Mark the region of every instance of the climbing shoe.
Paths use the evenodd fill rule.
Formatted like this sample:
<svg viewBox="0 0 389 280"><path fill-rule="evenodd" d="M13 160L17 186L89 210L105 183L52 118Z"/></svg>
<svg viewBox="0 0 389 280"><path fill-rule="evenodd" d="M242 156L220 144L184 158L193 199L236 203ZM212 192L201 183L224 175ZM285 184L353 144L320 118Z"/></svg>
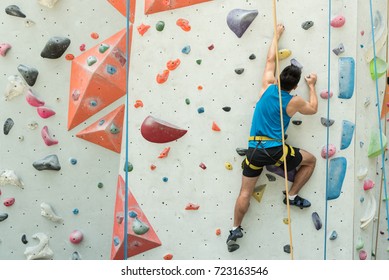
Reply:
<svg viewBox="0 0 389 280"><path fill-rule="evenodd" d="M243 237L243 234L241 225L234 230L230 230L230 233L226 241L227 245L230 245L235 243L237 239Z"/></svg>
<svg viewBox="0 0 389 280"><path fill-rule="evenodd" d="M295 200L290 200L289 198L289 203L290 205L294 205L302 209L305 208L307 208L311 206L311 203L307 200L297 195L294 199ZM287 204L286 197L285 197L283 201L284 204ZM286 195L286 193L287 192L283 191L284 195Z"/></svg>

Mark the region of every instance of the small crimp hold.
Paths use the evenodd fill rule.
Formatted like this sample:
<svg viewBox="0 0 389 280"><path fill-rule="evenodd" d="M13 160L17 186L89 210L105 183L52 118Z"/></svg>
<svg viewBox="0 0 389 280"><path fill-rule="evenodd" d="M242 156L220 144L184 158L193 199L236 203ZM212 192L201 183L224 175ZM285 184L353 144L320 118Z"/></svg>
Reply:
<svg viewBox="0 0 389 280"><path fill-rule="evenodd" d="M172 260L173 259L173 255L169 253L170 254L166 254L163 258L165 260Z"/></svg>
<svg viewBox="0 0 389 280"><path fill-rule="evenodd" d="M278 51L279 59L282 60L287 58L292 54L291 50L287 49L282 49Z"/></svg>
<svg viewBox="0 0 389 280"><path fill-rule="evenodd" d="M226 107L221 108L226 112L227 112L231 111L231 107L226 106Z"/></svg>
<svg viewBox="0 0 389 280"><path fill-rule="evenodd" d="M338 235L336 231L335 230L333 231L332 232L329 238L331 240L335 240L336 239Z"/></svg>
<svg viewBox="0 0 389 280"><path fill-rule="evenodd" d="M332 50L336 55L338 55L344 52L345 50L343 43L340 43L337 47Z"/></svg>
<svg viewBox="0 0 389 280"><path fill-rule="evenodd" d="M139 108L144 106L143 102L141 101L143 100L136 100L134 106L135 108Z"/></svg>
<svg viewBox="0 0 389 280"><path fill-rule="evenodd" d="M291 252L291 248L289 244L285 245L283 248L284 252L290 254Z"/></svg>
<svg viewBox="0 0 389 280"><path fill-rule="evenodd" d="M231 163L227 162L225 164L225 168L228 170L233 170L233 167Z"/></svg>
<svg viewBox="0 0 389 280"><path fill-rule="evenodd" d="M180 59L175 59L177 60L170 60L166 63L168 64L166 65L168 70L172 71L176 69L180 64L181 60L180 62Z"/></svg>
<svg viewBox="0 0 389 280"><path fill-rule="evenodd" d="M256 59L256 55L255 54L251 54L249 57L250 60L252 60Z"/></svg>
<svg viewBox="0 0 389 280"><path fill-rule="evenodd" d="M188 203L185 208L185 210L198 210L200 206L192 203Z"/></svg>
<svg viewBox="0 0 389 280"><path fill-rule="evenodd" d="M8 77L8 82L5 93L5 100L8 101L24 93L27 87L27 85L23 79L19 76L17 75L13 75Z"/></svg>
<svg viewBox="0 0 389 280"><path fill-rule="evenodd" d="M161 84L166 82L169 76L169 73L170 71L166 69L167 70L164 70L162 74L157 74L156 80L158 84Z"/></svg>
<svg viewBox="0 0 389 280"><path fill-rule="evenodd" d="M101 53L105 53L105 51L106 51L111 47L107 44L103 43L99 46L99 52Z"/></svg>
<svg viewBox="0 0 389 280"><path fill-rule="evenodd" d="M363 187L364 191L365 191L369 190L373 188L375 184L374 181L370 180L372 179L367 179L365 180L364 181Z"/></svg>
<svg viewBox="0 0 389 280"><path fill-rule="evenodd" d="M43 6L50 8L53 8L54 7L58 0L38 0L38 3Z"/></svg>
<svg viewBox="0 0 389 280"><path fill-rule="evenodd" d="M27 244L28 242L26 235L27 234L23 234L21 238L21 240L23 244Z"/></svg>
<svg viewBox="0 0 389 280"><path fill-rule="evenodd" d="M94 56L90 56L87 58L87 62L88 66L91 66L97 62L97 58Z"/></svg>
<svg viewBox="0 0 389 280"><path fill-rule="evenodd" d="M204 170L207 168L205 164L204 163L200 163L199 166L201 168Z"/></svg>
<svg viewBox="0 0 389 280"><path fill-rule="evenodd" d="M92 39L98 39L99 38L99 34L96 32L92 32L90 36L91 36Z"/></svg>
<svg viewBox="0 0 389 280"><path fill-rule="evenodd" d="M302 121L300 120L294 120L291 122L295 125L301 125L302 123Z"/></svg>
<svg viewBox="0 0 389 280"><path fill-rule="evenodd" d="M0 186L9 185L15 186L23 188L24 183L22 181L16 174L13 170L0 170Z"/></svg>
<svg viewBox="0 0 389 280"><path fill-rule="evenodd" d="M187 45L183 47L182 52L182 53L187 54L189 54L191 50L191 49L190 45Z"/></svg>
<svg viewBox="0 0 389 280"><path fill-rule="evenodd" d="M214 44L212 44L208 46L209 51L210 50L213 50L215 48Z"/></svg>
<svg viewBox="0 0 389 280"><path fill-rule="evenodd" d="M167 157L170 151L170 147L166 147L160 154L158 157L159 158L163 158Z"/></svg>
<svg viewBox="0 0 389 280"><path fill-rule="evenodd" d="M146 25L142 23L141 25L137 27L138 33L142 36L149 30L150 26L151 25Z"/></svg>
<svg viewBox="0 0 389 280"><path fill-rule="evenodd" d="M312 21L306 21L304 22L303 22L301 26L304 30L308 30L310 28L314 25L314 22Z"/></svg>
<svg viewBox="0 0 389 280"><path fill-rule="evenodd" d="M191 30L191 26L189 25L189 21L185 19L181 18L177 20L176 23L180 28L181 26L181 29L187 32Z"/></svg>

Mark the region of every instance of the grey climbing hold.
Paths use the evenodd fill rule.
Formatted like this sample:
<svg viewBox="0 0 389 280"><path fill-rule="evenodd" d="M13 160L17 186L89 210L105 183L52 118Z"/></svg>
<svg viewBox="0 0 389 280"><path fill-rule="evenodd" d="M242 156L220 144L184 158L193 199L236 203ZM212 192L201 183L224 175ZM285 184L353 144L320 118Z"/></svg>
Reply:
<svg viewBox="0 0 389 280"><path fill-rule="evenodd" d="M236 153L237 151L238 155L243 156L245 156L247 152L247 149L245 148L236 148Z"/></svg>
<svg viewBox="0 0 389 280"><path fill-rule="evenodd" d="M241 38L247 29L257 16L258 14L258 10L253 10L233 9L227 16L227 24L232 31L236 34L238 38Z"/></svg>
<svg viewBox="0 0 389 280"><path fill-rule="evenodd" d="M266 178L267 177L269 181L276 181L276 177L270 174L266 174Z"/></svg>
<svg viewBox="0 0 389 280"><path fill-rule="evenodd" d="M303 68L302 64L301 64L294 58L293 57L290 61L291 65L295 66L301 69Z"/></svg>
<svg viewBox="0 0 389 280"><path fill-rule="evenodd" d="M33 67L25 66L27 65L20 64L17 68L19 72L22 76L29 86L34 86L34 83L35 85L39 73L38 70Z"/></svg>
<svg viewBox="0 0 389 280"><path fill-rule="evenodd" d="M233 252L239 249L241 247L237 244L230 244L232 245L227 245L228 249L229 252Z"/></svg>
<svg viewBox="0 0 389 280"><path fill-rule="evenodd" d="M27 234L23 234L21 238L21 240L23 244L27 244L28 242L26 235Z"/></svg>
<svg viewBox="0 0 389 280"><path fill-rule="evenodd" d="M5 12L9 15L18 17L25 18L26 16L20 9L17 5L10 5L5 8Z"/></svg>
<svg viewBox="0 0 389 280"><path fill-rule="evenodd" d="M336 239L338 235L336 231L334 230L331 234L329 238L331 240L335 240Z"/></svg>
<svg viewBox="0 0 389 280"><path fill-rule="evenodd" d="M72 260L81 260L80 254L76 251L74 252L73 252L72 256Z"/></svg>
<svg viewBox="0 0 389 280"><path fill-rule="evenodd" d="M328 127L332 126L335 121L331 119L329 119L322 117L321 120L321 124L326 127Z"/></svg>
<svg viewBox="0 0 389 280"><path fill-rule="evenodd" d="M333 52L337 55L338 55L344 52L345 51L344 46L341 42L337 47L333 49Z"/></svg>
<svg viewBox="0 0 389 280"><path fill-rule="evenodd" d="M251 60L257 59L256 58L255 54L251 54L249 57L250 61Z"/></svg>
<svg viewBox="0 0 389 280"><path fill-rule="evenodd" d="M235 73L239 75L240 75L244 72L244 68L237 68L236 70L235 68Z"/></svg>
<svg viewBox="0 0 389 280"><path fill-rule="evenodd" d="M284 252L290 254L291 252L291 248L289 244L285 245L283 248Z"/></svg>
<svg viewBox="0 0 389 280"><path fill-rule="evenodd" d="M63 54L69 46L71 42L69 38L56 36L49 39L41 53L41 57L46 58L52 59L56 59L62 56Z"/></svg>
<svg viewBox="0 0 389 280"><path fill-rule="evenodd" d="M227 106L222 108L225 112L229 112L231 109L232 108Z"/></svg>
<svg viewBox="0 0 389 280"><path fill-rule="evenodd" d="M51 154L42 159L38 160L33 163L34 168L40 171L45 170L50 170L59 171L61 168L57 155L53 154Z"/></svg>
<svg viewBox="0 0 389 280"><path fill-rule="evenodd" d="M14 124L14 122L11 118L7 118L7 119L4 124L3 127L3 131L5 135L8 135L10 131Z"/></svg>
<svg viewBox="0 0 389 280"><path fill-rule="evenodd" d="M6 220L8 218L8 214L6 213L0 213L0 222Z"/></svg>
<svg viewBox="0 0 389 280"><path fill-rule="evenodd" d="M322 227L322 223L320 218L317 212L313 212L312 214L312 218L314 225L316 229L316 230L320 230Z"/></svg>
<svg viewBox="0 0 389 280"><path fill-rule="evenodd" d="M310 28L314 25L314 22L312 21L306 21L304 22L303 22L301 26L304 30L308 30Z"/></svg>
<svg viewBox="0 0 389 280"><path fill-rule="evenodd" d="M120 128L116 126L116 125L112 123L110 128L110 132L113 134L118 134L120 132Z"/></svg>
<svg viewBox="0 0 389 280"><path fill-rule="evenodd" d="M301 125L302 123L302 121L300 120L294 120L291 122L295 125Z"/></svg>

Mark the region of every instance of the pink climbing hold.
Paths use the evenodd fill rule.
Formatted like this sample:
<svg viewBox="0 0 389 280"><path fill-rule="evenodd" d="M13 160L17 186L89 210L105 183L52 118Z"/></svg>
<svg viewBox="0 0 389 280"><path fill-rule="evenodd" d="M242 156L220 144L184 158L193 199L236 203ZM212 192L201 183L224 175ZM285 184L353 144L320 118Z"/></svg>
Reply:
<svg viewBox="0 0 389 280"><path fill-rule="evenodd" d="M28 89L26 97L26 100L31 106L35 107L39 107L44 105L46 103L43 101L38 99L34 94L31 89Z"/></svg>
<svg viewBox="0 0 389 280"><path fill-rule="evenodd" d="M43 118L45 118L45 119L50 117L56 114L52 109L45 107L39 106L41 107L37 107L37 111L39 115Z"/></svg>
<svg viewBox="0 0 389 280"><path fill-rule="evenodd" d="M86 45L85 44L81 44L79 48L81 52L82 51L85 51L86 47Z"/></svg>
<svg viewBox="0 0 389 280"><path fill-rule="evenodd" d="M185 210L198 210L200 206L192 203L188 203L186 207L185 206Z"/></svg>
<svg viewBox="0 0 389 280"><path fill-rule="evenodd" d="M337 28L342 27L345 23L345 17L340 15L332 19L330 25L335 28Z"/></svg>
<svg viewBox="0 0 389 280"><path fill-rule="evenodd" d="M3 43L1 44L0 45L0 55L4 57L4 55L5 57L9 49L11 49L11 45L7 43Z"/></svg>
<svg viewBox="0 0 389 280"><path fill-rule="evenodd" d="M360 252L359 250L359 259L362 260L366 260L367 258L367 252L365 250L361 250Z"/></svg>
<svg viewBox="0 0 389 280"><path fill-rule="evenodd" d="M333 96L333 92L331 90L329 94L328 91L329 90L323 90L322 92L321 90L320 97L323 99L328 99L332 97Z"/></svg>
<svg viewBox="0 0 389 280"><path fill-rule="evenodd" d="M50 146L58 144L58 141L52 138L49 133L48 131L48 127L46 126L44 126L41 131L41 135L44 141L47 146Z"/></svg>
<svg viewBox="0 0 389 280"><path fill-rule="evenodd" d="M204 163L200 163L199 166L201 168L204 170L207 168L205 164Z"/></svg>
<svg viewBox="0 0 389 280"><path fill-rule="evenodd" d="M75 231L71 232L69 239L71 243L75 244L79 244L83 239L83 234L82 232L78 230L73 230Z"/></svg>
<svg viewBox="0 0 389 280"><path fill-rule="evenodd" d="M324 146L322 149L321 154L322 158L326 159L327 158L331 158L336 152L336 148L333 144L329 144L328 149L328 155L327 152L327 146Z"/></svg>
<svg viewBox="0 0 389 280"><path fill-rule="evenodd" d="M10 198L6 199L3 203L6 207L12 206L14 204L15 200L15 198Z"/></svg>
<svg viewBox="0 0 389 280"><path fill-rule="evenodd" d="M375 184L371 179L367 179L363 181L365 182L364 183L363 188L365 191L369 190L373 188Z"/></svg>

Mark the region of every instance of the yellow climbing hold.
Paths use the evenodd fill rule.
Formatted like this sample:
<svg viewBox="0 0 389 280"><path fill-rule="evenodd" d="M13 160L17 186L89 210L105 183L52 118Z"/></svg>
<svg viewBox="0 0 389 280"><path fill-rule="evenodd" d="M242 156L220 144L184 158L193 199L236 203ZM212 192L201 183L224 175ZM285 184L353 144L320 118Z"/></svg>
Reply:
<svg viewBox="0 0 389 280"><path fill-rule="evenodd" d="M232 170L233 168L232 164L228 162L225 163L225 168L228 170Z"/></svg>
<svg viewBox="0 0 389 280"><path fill-rule="evenodd" d="M288 225L289 223L289 219L288 218L284 218L283 221L284 224Z"/></svg>
<svg viewBox="0 0 389 280"><path fill-rule="evenodd" d="M278 51L279 59L282 60L290 56L292 52L288 49L282 49Z"/></svg>
<svg viewBox="0 0 389 280"><path fill-rule="evenodd" d="M258 202L261 202L261 200L263 196L265 190L266 184L264 184L262 185L256 186L254 189L254 191L252 195Z"/></svg>

